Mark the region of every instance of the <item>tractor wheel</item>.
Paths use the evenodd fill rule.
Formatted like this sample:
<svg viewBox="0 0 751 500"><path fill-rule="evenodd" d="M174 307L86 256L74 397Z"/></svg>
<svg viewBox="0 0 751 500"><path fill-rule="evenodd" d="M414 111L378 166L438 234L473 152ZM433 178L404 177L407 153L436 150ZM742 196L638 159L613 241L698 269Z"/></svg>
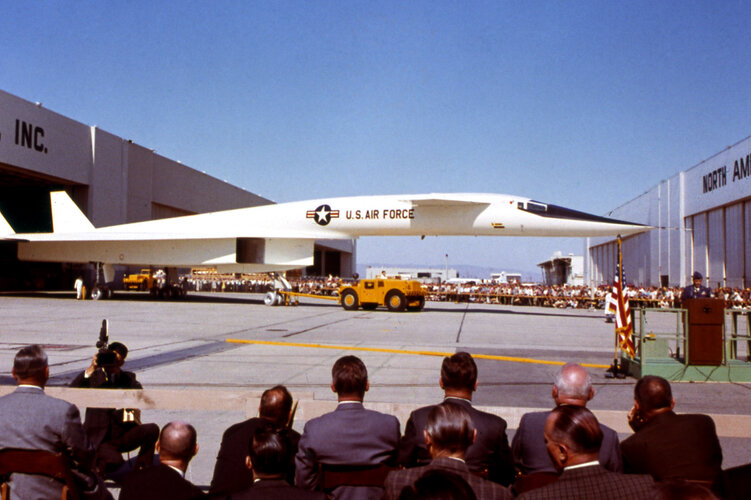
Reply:
<svg viewBox="0 0 751 500"><path fill-rule="evenodd" d="M352 289L348 289L343 291L341 297L341 304L344 309L350 311L358 309L359 303L358 297L356 292Z"/></svg>
<svg viewBox="0 0 751 500"><path fill-rule="evenodd" d="M399 312L403 311L406 305L406 297L401 291L397 290L390 290L387 294L385 298L385 304L389 311L395 312Z"/></svg>
<svg viewBox="0 0 751 500"><path fill-rule="evenodd" d="M423 297L419 297L419 301L417 305L412 306L408 306L408 310L411 311L421 311L424 307L425 302L425 298Z"/></svg>

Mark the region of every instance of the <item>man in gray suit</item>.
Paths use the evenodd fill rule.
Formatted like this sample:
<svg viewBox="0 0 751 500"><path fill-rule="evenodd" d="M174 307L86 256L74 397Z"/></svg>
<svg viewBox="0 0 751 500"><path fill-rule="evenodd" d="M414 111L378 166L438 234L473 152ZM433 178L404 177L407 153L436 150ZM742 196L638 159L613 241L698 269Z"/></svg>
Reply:
<svg viewBox="0 0 751 500"><path fill-rule="evenodd" d="M518 428L513 438L511 448L516 467L523 474L547 473L556 474L556 469L546 449L543 437L545 423L550 411L528 413L523 415ZM552 397L556 406L565 405L584 407L594 396L594 390L590 374L580 365L573 363L566 363L557 374L552 390ZM603 440L600 450L599 460L602 466L611 471L622 472L622 462L617 433L607 426L600 424L603 435Z"/></svg>
<svg viewBox="0 0 751 500"><path fill-rule="evenodd" d="M49 377L48 357L39 345L32 345L23 348L16 354L11 372L19 387L12 393L0 398L0 448L15 448L67 453L83 482L80 486L87 494L87 498L107 497L107 492L89 471L94 457L94 452L85 435L77 407L65 401L44 394L44 387ZM61 496L62 483L46 476L13 474L10 482L12 499L52 498Z"/></svg>
<svg viewBox="0 0 751 500"><path fill-rule="evenodd" d="M367 370L363 362L355 356L344 356L336 361L332 369L332 390L337 393L339 403L335 411L310 420L305 424L295 459L296 467L296 486L311 490L321 489L318 464L351 465L377 465L394 461L400 432L398 420L393 416L365 409L362 403L365 393L369 388ZM384 488L368 486L341 486L333 489L333 498L337 500L380 500Z"/></svg>

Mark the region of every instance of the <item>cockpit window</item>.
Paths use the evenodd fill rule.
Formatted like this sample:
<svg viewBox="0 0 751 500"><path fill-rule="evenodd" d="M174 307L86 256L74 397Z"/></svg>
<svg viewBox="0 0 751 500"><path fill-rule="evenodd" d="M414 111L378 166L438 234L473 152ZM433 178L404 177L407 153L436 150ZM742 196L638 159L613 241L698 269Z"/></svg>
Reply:
<svg viewBox="0 0 751 500"><path fill-rule="evenodd" d="M543 204L531 201L530 200L527 204L527 210L533 212L546 212L547 210L547 206Z"/></svg>

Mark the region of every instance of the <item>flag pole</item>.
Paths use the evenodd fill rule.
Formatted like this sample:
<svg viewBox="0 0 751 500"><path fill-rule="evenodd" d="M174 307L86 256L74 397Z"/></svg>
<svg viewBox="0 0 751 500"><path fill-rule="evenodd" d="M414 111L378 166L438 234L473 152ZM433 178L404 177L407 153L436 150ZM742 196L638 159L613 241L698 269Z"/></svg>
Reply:
<svg viewBox="0 0 751 500"><path fill-rule="evenodd" d="M618 376L621 372L621 368L618 362L618 357L619 341L617 327L617 322L614 331L614 356L612 365L606 370L605 378L613 378ZM621 238L620 233L617 237L617 258L618 264L614 282L621 279L622 267Z"/></svg>

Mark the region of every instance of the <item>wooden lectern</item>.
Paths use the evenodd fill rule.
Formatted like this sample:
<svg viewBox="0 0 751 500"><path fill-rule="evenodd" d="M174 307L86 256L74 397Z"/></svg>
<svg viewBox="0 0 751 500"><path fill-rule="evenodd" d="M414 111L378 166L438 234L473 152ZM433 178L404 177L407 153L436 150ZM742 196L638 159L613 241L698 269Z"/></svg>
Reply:
<svg viewBox="0 0 751 500"><path fill-rule="evenodd" d="M687 355L686 365L721 365L723 361L723 340L724 312L725 304L723 299L701 298L687 300L681 305L688 310Z"/></svg>

